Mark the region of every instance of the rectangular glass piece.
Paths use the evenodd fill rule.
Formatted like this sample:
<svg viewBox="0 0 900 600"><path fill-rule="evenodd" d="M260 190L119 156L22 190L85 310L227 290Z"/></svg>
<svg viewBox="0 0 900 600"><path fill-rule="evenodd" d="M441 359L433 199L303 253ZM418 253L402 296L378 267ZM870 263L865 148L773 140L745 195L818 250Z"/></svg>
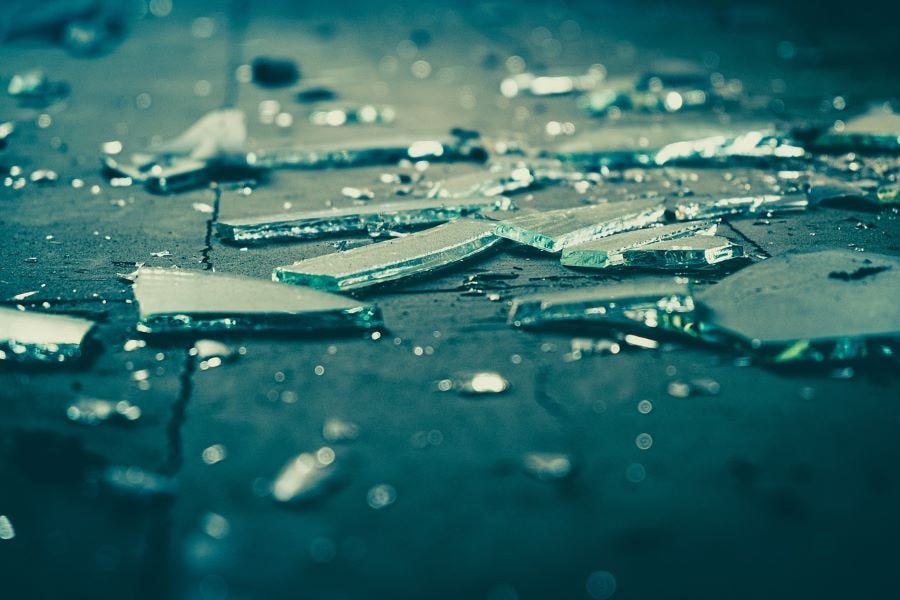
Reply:
<svg viewBox="0 0 900 600"><path fill-rule="evenodd" d="M381 312L376 306L350 298L307 288L299 288L263 280L204 272L157 268L142 268L137 272L134 293L139 306L138 330L145 333L168 333L194 330L207 332L224 331L297 331L302 332L375 328L382 325Z"/></svg>
<svg viewBox="0 0 900 600"><path fill-rule="evenodd" d="M677 239L666 240L637 248L626 250L623 254L623 261L626 266L666 269L694 268L717 264L743 255L743 250L741 246L734 244L724 237L696 235Z"/></svg>
<svg viewBox="0 0 900 600"><path fill-rule="evenodd" d="M799 195L761 195L755 196L729 198L710 200L700 200L681 202L675 205L672 209L676 219L681 221L714 218L726 216L740 216L750 214L784 212L802 210L808 206L809 202L805 196Z"/></svg>
<svg viewBox="0 0 900 600"><path fill-rule="evenodd" d="M248 167L270 169L283 168L308 169L338 168L392 164L404 159L437 161L466 160L482 161L487 157L484 148L477 142L477 138L467 137L440 136L433 138L415 138L403 137L381 140L363 140L309 148L295 147L254 151L246 155Z"/></svg>
<svg viewBox="0 0 900 600"><path fill-rule="evenodd" d="M365 232L371 225L385 225L392 228L435 224L461 217L496 210L510 210L516 208L506 197L489 198L416 200L348 207L348 208L286 213L228 220L221 219L216 223L217 233L222 239L236 241L259 241L283 239L306 239L347 232Z"/></svg>
<svg viewBox="0 0 900 600"><path fill-rule="evenodd" d="M575 246L570 246L563 250L561 257L561 264L572 267L605 268L622 265L624 261L623 253L627 250L644 246L665 240L694 235L715 235L717 228L717 223L705 221L691 221L683 223L653 227L617 234Z"/></svg>
<svg viewBox="0 0 900 600"><path fill-rule="evenodd" d="M566 247L584 243L617 233L637 229L661 220L664 215L664 206L655 200L637 200L616 202L527 214L497 223L495 230L496 235L549 252L559 252Z"/></svg>
<svg viewBox="0 0 900 600"><path fill-rule="evenodd" d="M565 323L595 323L610 327L628 327L659 328L671 331L690 332L694 319L694 301L688 284L674 279L607 284L596 286L528 296L514 299L509 314L508 323L518 327L534 327Z"/></svg>
<svg viewBox="0 0 900 600"><path fill-rule="evenodd" d="M395 239L305 260L286 266L275 268L272 278L277 281L335 291L357 289L424 273L462 261L478 254L497 244L501 239L493 235L494 222L485 220L459 219L452 222Z"/></svg>
<svg viewBox="0 0 900 600"><path fill-rule="evenodd" d="M6 308L0 308L0 361L57 363L77 358L81 355L82 344L94 325L93 321L65 315L22 311Z"/></svg>

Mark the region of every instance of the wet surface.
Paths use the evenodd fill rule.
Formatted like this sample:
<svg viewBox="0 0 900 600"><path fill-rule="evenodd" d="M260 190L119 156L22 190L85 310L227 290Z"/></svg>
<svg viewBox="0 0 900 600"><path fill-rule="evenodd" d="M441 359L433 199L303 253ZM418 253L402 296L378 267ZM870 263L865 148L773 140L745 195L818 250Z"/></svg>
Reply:
<svg viewBox="0 0 900 600"><path fill-rule="evenodd" d="M885 103L897 102L891 35L878 23L813 26L802 7L514 4L319 7L215 5L150 1L123 31L113 15L61 11L50 38L22 34L27 19L1 21L0 168L1 306L20 314L63 313L95 323L80 359L48 367L0 360L0 597L146 598L809 598L892 597L900 593L897 571L900 429L896 357L881 352L895 344L898 241L896 127ZM428 203L473 192L512 193L520 215L620 204L665 206L666 218L722 216L715 234L743 249L743 258L677 273L565 267L559 255L507 241L456 266L360 291L352 306L378 306L384 328L299 335L201 330L177 337L141 335L141 309L127 275L144 266L206 276L241 276L250 289L225 285L202 299L217 311L253 306L278 267L407 234L389 226L246 247L216 235L227 219L374 207L401 201ZM513 299L575 290L656 289L665 290L647 305L616 307L634 327L513 327L508 322ZM197 123L226 106L246 114L246 148L257 162L212 190L234 147ZM131 154L151 150L182 170L164 186L102 171L101 155L133 166ZM710 308L730 333L710 344L687 326ZM861 332L876 337L878 353L853 354L831 340ZM814 267L790 262L813 251L841 251ZM741 281L778 266L785 283ZM841 185L807 197L808 185L821 177ZM777 340L776 362L751 339ZM165 288L166 315L187 312ZM604 85L617 92L610 103L593 98ZM343 168L310 170L324 156ZM830 154L795 153L817 144ZM795 344L822 336L830 346ZM294 167L259 173L261 164Z"/></svg>

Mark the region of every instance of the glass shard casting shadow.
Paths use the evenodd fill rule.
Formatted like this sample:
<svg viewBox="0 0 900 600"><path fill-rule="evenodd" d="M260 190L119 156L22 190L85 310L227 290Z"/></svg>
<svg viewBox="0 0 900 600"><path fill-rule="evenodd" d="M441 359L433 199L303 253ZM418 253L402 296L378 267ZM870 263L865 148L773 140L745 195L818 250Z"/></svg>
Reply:
<svg viewBox="0 0 900 600"><path fill-rule="evenodd" d="M82 355L82 345L94 325L94 321L64 315L23 311L0 307L0 361L6 361L22 363L60 363L76 359Z"/></svg>
<svg viewBox="0 0 900 600"><path fill-rule="evenodd" d="M743 249L726 238L718 236L706 236L699 235L667 240L627 250L623 254L623 262L625 266L658 269L690 269L714 265L743 256Z"/></svg>
<svg viewBox="0 0 900 600"><path fill-rule="evenodd" d="M713 236L716 232L718 224L707 221L691 221L689 222L646 228L635 231L617 234L583 244L568 247L562 251L561 264L572 267L598 268L598 269L624 265L624 251L656 243L661 241L695 235Z"/></svg>
<svg viewBox="0 0 900 600"><path fill-rule="evenodd" d="M257 331L309 332L376 328L382 325L381 312L376 306L346 297L306 288L299 288L263 280L204 272L157 268L142 268L137 272L134 293L139 306L138 331L146 333Z"/></svg>

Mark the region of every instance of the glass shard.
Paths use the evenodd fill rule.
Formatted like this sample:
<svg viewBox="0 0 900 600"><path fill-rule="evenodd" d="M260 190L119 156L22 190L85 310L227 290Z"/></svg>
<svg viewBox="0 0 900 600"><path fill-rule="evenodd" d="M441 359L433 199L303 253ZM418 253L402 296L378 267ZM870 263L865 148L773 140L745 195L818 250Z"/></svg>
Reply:
<svg viewBox="0 0 900 600"><path fill-rule="evenodd" d="M803 210L810 204L806 196L796 195L761 195L753 196L718 199L683 201L679 202L671 209L676 219L681 221L714 218L728 216L740 216L759 213L777 213Z"/></svg>
<svg viewBox="0 0 900 600"><path fill-rule="evenodd" d="M70 316L54 314L22 311L14 309L0 308L0 361L46 363L59 363L75 359L81 356L83 343L94 325L92 321Z"/></svg>
<svg viewBox="0 0 900 600"><path fill-rule="evenodd" d="M9 81L7 92L10 96L17 98L22 106L37 108L44 108L68 96L70 92L69 84L63 81L51 81L41 69L35 69L26 72L14 74Z"/></svg>
<svg viewBox="0 0 900 600"><path fill-rule="evenodd" d="M676 162L712 161L730 159L777 159L800 158L805 155L805 150L791 141L768 133L757 131L750 131L735 137L716 136L695 140L678 142L666 145L655 153L653 160L656 165L663 165Z"/></svg>
<svg viewBox="0 0 900 600"><path fill-rule="evenodd" d="M303 285L333 291L358 289L432 271L472 257L490 248L501 240L493 234L494 222L485 220L459 219L440 226L382 242L309 259L274 269L273 280L298 285Z"/></svg>
<svg viewBox="0 0 900 600"><path fill-rule="evenodd" d="M483 196L507 195L565 181L574 181L584 178L585 174L576 171L571 165L554 160L532 160L534 161L492 165L489 171L466 174L438 182L429 192L429 197L438 198L461 198Z"/></svg>
<svg viewBox="0 0 900 600"><path fill-rule="evenodd" d="M617 233L640 228L661 220L664 214L664 206L654 200L636 200L601 204L526 214L519 217L498 222L494 232L499 236L549 252L558 252L569 246L580 244Z"/></svg>
<svg viewBox="0 0 900 600"><path fill-rule="evenodd" d="M355 439L359 436L359 426L355 423L335 418L328 418L323 425L322 434L323 438L330 442L336 442L349 441Z"/></svg>
<svg viewBox="0 0 900 600"><path fill-rule="evenodd" d="M638 328L662 329L670 331L689 332L695 319L694 301L688 284L676 279L609 284L529 296L514 299L509 314L508 322L517 327L535 327L565 323L595 323L611 328Z"/></svg>
<svg viewBox="0 0 900 600"><path fill-rule="evenodd" d="M339 473L335 458L335 453L330 447L323 447L315 452L305 452L300 454L286 463L276 476L271 487L272 497L277 501L283 503L292 503L310 500L321 495L333 487L336 482Z"/></svg>
<svg viewBox="0 0 900 600"><path fill-rule="evenodd" d="M835 128L823 134L816 139L813 145L816 150L827 152L897 152L900 148L900 114L894 112L888 103L882 106L873 108L864 114L841 123L840 128Z"/></svg>
<svg viewBox="0 0 900 600"><path fill-rule="evenodd" d="M566 478L573 472L573 463L571 458L567 454L559 453L535 452L531 452L524 455L522 459L522 467L524 472L528 475L540 481L558 481Z"/></svg>
<svg viewBox="0 0 900 600"><path fill-rule="evenodd" d="M900 305L895 301L900 295L900 258L867 252L863 254L847 250L830 250L803 254L788 254L767 259L727 277L698 296L698 303L706 309L700 336L716 341L727 341L754 352L762 358L776 362L849 360L879 356L895 356L900 346Z"/></svg>
<svg viewBox="0 0 900 600"><path fill-rule="evenodd" d="M140 268L137 273L134 293L140 309L137 330L146 333L166 333L196 330L205 332L226 331L291 331L300 332L375 328L382 325L380 310L376 306L345 297L306 288L299 288L261 280L196 271L156 268Z"/></svg>
<svg viewBox="0 0 900 600"><path fill-rule="evenodd" d="M501 197L447 200L440 199L404 201L315 211L297 212L227 220L221 218L216 224L217 233L223 239L233 241L263 241L283 239L306 239L347 232L365 232L371 225L390 228L432 225L468 215L475 215L492 210L510 210L516 208L508 199Z"/></svg>
<svg viewBox="0 0 900 600"><path fill-rule="evenodd" d="M506 98L511 98L521 94L536 96L548 96L563 95L591 90L606 78L606 70L603 66L598 64L589 68L585 75L565 75L543 76L530 73L521 73L505 79L501 82L500 91Z"/></svg>
<svg viewBox="0 0 900 600"><path fill-rule="evenodd" d="M644 246L662 241L694 235L715 235L718 226L715 222L703 221L691 221L683 223L653 227L617 234L575 246L570 246L563 250L561 257L561 264L572 267L605 268L622 265L624 261L623 253L627 250Z"/></svg>
<svg viewBox="0 0 900 600"><path fill-rule="evenodd" d="M132 423L141 417L141 409L125 400L116 402L112 401L85 397L78 400L67 408L66 415L69 420L75 423L92 426L108 421L124 424Z"/></svg>
<svg viewBox="0 0 900 600"><path fill-rule="evenodd" d="M373 105L363 105L356 108L345 108L313 111L310 115L309 121L314 125L335 127L358 123L370 124L375 123L392 123L396 118L396 111L393 107L387 106L377 107Z"/></svg>
<svg viewBox="0 0 900 600"><path fill-rule="evenodd" d="M177 494L177 483L174 478L166 475L146 470L136 466L124 466L114 465L106 468L101 475L101 482L106 490L113 494L138 499L152 501L171 497Z"/></svg>
<svg viewBox="0 0 900 600"><path fill-rule="evenodd" d="M743 255L743 248L724 237L697 235L667 240L623 251L623 261L626 266L663 269L695 268L717 264Z"/></svg>
<svg viewBox="0 0 900 600"><path fill-rule="evenodd" d="M460 394L467 395L498 394L502 393L509 389L509 381L499 373L492 371L476 371L474 372L464 372L456 373L451 379L444 379L438 382L438 390L443 391L455 391Z"/></svg>

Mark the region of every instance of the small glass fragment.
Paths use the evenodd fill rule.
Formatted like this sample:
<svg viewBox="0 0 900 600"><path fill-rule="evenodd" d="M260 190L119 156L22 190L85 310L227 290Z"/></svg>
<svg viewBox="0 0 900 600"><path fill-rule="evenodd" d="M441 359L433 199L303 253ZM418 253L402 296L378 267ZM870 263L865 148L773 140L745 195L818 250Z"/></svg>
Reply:
<svg viewBox="0 0 900 600"><path fill-rule="evenodd" d="M570 322L579 323L595 323L612 328L646 328L688 333L692 330L695 318L694 300L688 284L680 280L664 279L647 281L609 284L522 297L514 299L509 314L508 322L517 327L535 327Z"/></svg>
<svg viewBox="0 0 900 600"><path fill-rule="evenodd" d="M283 503L293 503L306 501L320 496L333 487L337 480L339 473L334 451L329 447L323 447L314 452L306 452L300 454L286 463L276 476L271 487L272 497L277 501Z"/></svg>
<svg viewBox="0 0 900 600"><path fill-rule="evenodd" d="M395 502L397 497L396 489L391 484L379 484L371 487L367 494L367 503L372 509L379 510L387 507Z"/></svg>
<svg viewBox="0 0 900 600"><path fill-rule="evenodd" d="M741 216L760 213L777 213L790 212L807 209L809 203L808 199L801 195L762 195L755 196L700 200L680 201L670 208L676 219L681 221L716 218L726 216Z"/></svg>
<svg viewBox="0 0 900 600"><path fill-rule="evenodd" d="M95 324L91 321L71 316L23 311L0 307L0 361L50 363L60 363L76 359L81 356L83 343Z"/></svg>
<svg viewBox="0 0 900 600"><path fill-rule="evenodd" d="M13 539L15 536L15 531L12 523L8 516L4 515L0 515L0 540L4 540L4 541Z"/></svg>
<svg viewBox="0 0 900 600"><path fill-rule="evenodd" d="M341 192L343 196L360 200L369 200L374 198L374 194L371 190L363 188L358 188L346 186L342 188Z"/></svg>
<svg viewBox="0 0 900 600"><path fill-rule="evenodd" d="M629 267L637 267L661 269L672 269L695 268L712 265L743 256L743 249L726 238L718 236L695 235L671 240L662 241L623 251L623 264Z"/></svg>
<svg viewBox="0 0 900 600"><path fill-rule="evenodd" d="M507 199L502 197L447 200L420 200L373 204L337 209L287 213L235 219L220 219L216 224L216 231L222 239L238 242L286 239L310 239L338 233L367 231L369 226L396 228L436 224L462 217L495 210L510 210L516 207Z"/></svg>
<svg viewBox="0 0 900 600"><path fill-rule="evenodd" d="M190 354L201 360L207 360L211 358L217 358L227 360L234 358L237 354L235 350L229 346L217 340L205 339L201 339L196 341L190 351Z"/></svg>
<svg viewBox="0 0 900 600"><path fill-rule="evenodd" d="M113 494L150 501L174 496L177 491L177 484L174 478L158 473L146 470L136 466L120 466L114 465L106 468L101 475L101 482L106 489Z"/></svg>
<svg viewBox="0 0 900 600"><path fill-rule="evenodd" d="M438 390L443 391L453 391L465 395L498 394L508 391L510 384L500 373L492 371L477 371L475 372L461 372L456 374L450 379L445 379L438 382Z"/></svg>
<svg viewBox="0 0 900 600"><path fill-rule="evenodd" d="M894 112L888 103L881 106L872 108L866 113L857 117L850 119L818 137L813 144L814 150L826 152L897 152L900 148L900 114Z"/></svg>
<svg viewBox="0 0 900 600"><path fill-rule="evenodd" d="M300 77L300 71L296 63L292 60L288 58L280 58L261 56L255 58L251 64L252 79L257 85L267 88L275 88L289 86L296 82Z"/></svg>
<svg viewBox="0 0 900 600"><path fill-rule="evenodd" d="M323 425L322 435L325 440L331 442L338 442L354 440L359 436L359 427L355 423L335 418L328 418Z"/></svg>
<svg viewBox="0 0 900 600"><path fill-rule="evenodd" d="M690 236L710 236L716 233L718 224L707 221L691 221L689 222L648 228L613 235L583 244L567 247L562 252L560 264L573 267L605 268L623 265L625 251L646 246L657 242Z"/></svg>
<svg viewBox="0 0 900 600"><path fill-rule="evenodd" d="M557 481L562 480L570 476L573 470L573 463L571 458L567 454L559 453L535 452L529 452L522 457L522 468L526 474L540 481Z"/></svg>
<svg viewBox="0 0 900 600"><path fill-rule="evenodd" d="M635 200L600 204L528 214L498 222L495 231L496 235L549 252L559 252L566 247L584 243L617 233L638 229L661 220L665 211L663 205L654 200Z"/></svg>
<svg viewBox="0 0 900 600"><path fill-rule="evenodd" d="M20 103L26 106L41 108L45 107L68 96L70 89L68 83L61 81L51 81L42 70L37 69L15 74L10 79L7 89L8 94L19 99Z"/></svg>
<svg viewBox="0 0 900 600"><path fill-rule="evenodd" d="M704 162L731 159L779 159L802 158L806 150L790 140L761 131L750 131L736 137L714 136L697 140L678 142L666 145L654 154L653 162L659 166L677 162Z"/></svg>
<svg viewBox="0 0 900 600"><path fill-rule="evenodd" d="M167 333L192 330L203 331L316 331L377 328L382 325L380 310L376 306L345 297L307 288L299 288L261 280L196 271L156 268L142 268L137 271L134 293L140 309L137 330L146 333Z"/></svg>
<svg viewBox="0 0 900 600"><path fill-rule="evenodd" d="M458 219L449 223L386 241L309 259L274 269L273 280L296 285L303 285L331 291L340 291L356 289L425 273L448 266L482 253L501 241L493 233L493 221L470 219Z"/></svg>
<svg viewBox="0 0 900 600"><path fill-rule="evenodd" d="M531 73L520 73L501 81L500 90L503 96L511 98L521 94L536 96L548 96L563 95L591 90L606 78L606 70L603 65L597 64L590 67L585 75L568 75L542 76Z"/></svg>
<svg viewBox="0 0 900 600"><path fill-rule="evenodd" d="M686 398L699 395L708 396L717 396L721 388L720 384L716 381L710 378L696 378L687 382L678 380L670 382L667 387L667 392L670 396L678 398Z"/></svg>
<svg viewBox="0 0 900 600"><path fill-rule="evenodd" d="M125 400L115 402L101 399L85 397L78 400L67 408L66 415L69 420L76 423L92 426L108 421L126 424L136 422L141 416L141 409Z"/></svg>
<svg viewBox="0 0 900 600"><path fill-rule="evenodd" d="M727 277L698 296L698 301L705 309L700 334L709 341L731 343L764 359L784 363L802 361L841 361L894 356L900 348L900 305L895 301L900 295L900 258L869 252L862 254L848 250L829 250L809 253L780 255L750 266Z"/></svg>
<svg viewBox="0 0 900 600"><path fill-rule="evenodd" d="M554 160L533 160L531 161L492 165L488 172L478 172L463 175L437 182L428 193L429 197L446 198L458 198L512 194L566 181L582 180L586 175L575 170L571 165Z"/></svg>

